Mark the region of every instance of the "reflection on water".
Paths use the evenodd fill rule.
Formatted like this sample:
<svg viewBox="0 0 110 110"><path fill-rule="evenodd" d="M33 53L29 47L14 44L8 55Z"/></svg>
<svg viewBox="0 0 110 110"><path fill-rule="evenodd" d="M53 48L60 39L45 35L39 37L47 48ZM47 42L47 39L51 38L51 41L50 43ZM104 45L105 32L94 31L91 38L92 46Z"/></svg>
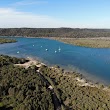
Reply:
<svg viewBox="0 0 110 110"><path fill-rule="evenodd" d="M99 49L87 48L75 46L70 45L62 43L57 41L45 39L37 38L25 38L19 37L21 38L14 38L18 40L19 41L15 43L5 44L1 44L0 47L0 54L4 54L16 56L21 57L31 56L35 58L38 58L50 64L57 64L67 68L69 68L68 66L69 64L71 68L76 67L76 70L79 71L79 70L85 74L85 75L93 77L93 79L96 77L107 83L110 83L110 49Z"/></svg>

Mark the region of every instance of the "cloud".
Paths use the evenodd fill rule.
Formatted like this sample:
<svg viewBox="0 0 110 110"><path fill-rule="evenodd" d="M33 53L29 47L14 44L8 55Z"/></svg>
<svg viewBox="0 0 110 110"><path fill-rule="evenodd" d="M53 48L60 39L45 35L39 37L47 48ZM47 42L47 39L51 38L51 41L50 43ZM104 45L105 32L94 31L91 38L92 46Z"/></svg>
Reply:
<svg viewBox="0 0 110 110"><path fill-rule="evenodd" d="M0 27L3 28L9 28L20 27L24 27L39 28L45 28L43 27L49 28L54 27L58 27L62 26L63 22L62 24L60 20L57 20L49 16L43 15L38 15L30 13L23 12L19 12L11 8L0 8Z"/></svg>
<svg viewBox="0 0 110 110"><path fill-rule="evenodd" d="M57 19L50 16L44 15L39 15L25 12L21 12L14 10L16 9L10 8L0 8L0 28L18 28L22 27L39 28L51 28L64 27L81 28L109 28L110 26L109 22L110 20L108 19L95 21L96 20L90 21L84 21L86 22L79 20L70 20L70 21L66 19L67 20L61 19Z"/></svg>
<svg viewBox="0 0 110 110"><path fill-rule="evenodd" d="M9 8L0 8L0 15L6 15L17 14L21 14L21 12L14 11L13 9Z"/></svg>
<svg viewBox="0 0 110 110"><path fill-rule="evenodd" d="M22 0L24 1L20 1L10 5L15 6L20 6L33 5L45 4L49 3L46 1L38 0L34 1L36 0Z"/></svg>

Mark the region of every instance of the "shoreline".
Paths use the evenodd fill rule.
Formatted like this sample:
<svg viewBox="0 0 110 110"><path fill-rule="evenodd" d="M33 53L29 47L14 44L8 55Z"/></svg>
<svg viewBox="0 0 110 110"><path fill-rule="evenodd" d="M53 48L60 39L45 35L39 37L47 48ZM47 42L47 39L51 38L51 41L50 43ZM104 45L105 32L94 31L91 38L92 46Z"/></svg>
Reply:
<svg viewBox="0 0 110 110"><path fill-rule="evenodd" d="M108 37L104 37L90 38L68 38L64 37L66 38L62 37L61 38L59 37L52 37L47 39L50 39L55 40L61 42L62 42L66 44L75 45L73 46L78 46L86 48L91 48L102 49L100 48L104 49L106 48L109 49L110 47L110 38Z"/></svg>
<svg viewBox="0 0 110 110"><path fill-rule="evenodd" d="M69 38L65 37L34 37L28 36L30 37L24 36L7 36L9 37L13 37L17 38L17 37L32 38L41 38L46 39L55 40L68 44L72 45L77 46L88 48L100 48L98 49L103 48L110 48L110 37L93 37L89 38L89 37L84 38L78 37L80 38L76 38L72 37L74 38L68 37ZM0 36L3 37L8 37L6 36Z"/></svg>
<svg viewBox="0 0 110 110"><path fill-rule="evenodd" d="M40 63L41 64L42 61L35 60L34 58L29 58L30 62L28 62L28 64L26 63L26 64L22 64L22 66L23 66L27 68L29 67L29 65L33 65L37 63L39 64ZM92 79L91 80L88 80L86 77L83 77L81 80L77 79L79 82L82 82L82 79L84 79L86 81L91 83L93 83L92 85L95 84L94 81L92 81ZM52 38L53 39L52 37L51 38L43 37L47 39L51 39ZM104 83L99 82L99 84L104 84L105 85ZM43 63L42 64L43 64L47 66L48 65ZM49 64L48 67L52 67ZM21 66L19 64L16 64L16 65ZM42 38L42 37L37 37L37 38ZM72 38L72 39L76 39L76 38ZM96 38L92 38L92 39L96 39ZM80 75L84 76L83 74ZM88 85L87 83L84 84ZM37 66L39 67L40 65ZM29 37L27 37L28 39ZM31 36L30 38L32 38ZM102 39L104 39L103 37ZM36 37L33 37L36 38ZM68 39L68 38L67 38ZM71 39L71 38L70 38ZM82 38L81 38L82 39ZM84 38L85 39L85 38ZM88 38L87 38L88 39ZM90 38L89 38L90 39ZM110 39L110 38L109 38ZM36 62L37 61L37 62ZM80 72L81 73L81 72Z"/></svg>
<svg viewBox="0 0 110 110"><path fill-rule="evenodd" d="M54 40L65 43L66 44L68 44L81 47L87 48L102 49L110 49L110 37L97 37L87 38L89 37L85 38L74 38L68 37L70 38L64 37L28 37L24 36L27 38L40 38L45 39ZM88 42L89 42L89 44L85 44ZM91 43L92 41L92 45Z"/></svg>
<svg viewBox="0 0 110 110"><path fill-rule="evenodd" d="M11 39L7 38L9 39L3 38L0 37L0 44L10 43L14 43L18 42L14 39Z"/></svg>
<svg viewBox="0 0 110 110"><path fill-rule="evenodd" d="M110 91L109 86L107 86L101 83L97 83L97 84L92 81L87 79L84 77L83 78L83 74L74 72L75 71L67 71L64 69L63 68L64 73L61 74L65 76L71 77L72 75L73 73L73 75L76 74L76 76L73 80L77 82L77 86L78 85L81 87L90 86L88 87L93 87L94 88L95 87L99 89L101 89L110 93ZM25 58L28 60L29 60L29 61L23 64L15 64L15 66L20 66L26 68L30 67L30 66L34 65L39 68L42 66L46 66L51 69L55 70L59 70L62 69L59 65L58 67L56 66L49 66L44 63L42 63L42 62L31 57L27 57L29 58Z"/></svg>
<svg viewBox="0 0 110 110"><path fill-rule="evenodd" d="M29 61L23 64L15 64L15 66L20 66L26 68L30 67L28 66L36 65L38 67L42 67L40 66L45 65L47 64L43 63L42 62L31 57L28 57L25 59Z"/></svg>

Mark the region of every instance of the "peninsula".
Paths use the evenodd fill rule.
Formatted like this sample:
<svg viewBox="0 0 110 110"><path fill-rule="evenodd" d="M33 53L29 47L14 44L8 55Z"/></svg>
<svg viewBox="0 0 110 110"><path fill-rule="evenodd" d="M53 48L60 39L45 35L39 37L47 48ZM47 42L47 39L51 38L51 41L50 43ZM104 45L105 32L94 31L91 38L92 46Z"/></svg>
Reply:
<svg viewBox="0 0 110 110"><path fill-rule="evenodd" d="M0 44L8 43L12 43L17 42L16 40L12 39L0 38Z"/></svg>

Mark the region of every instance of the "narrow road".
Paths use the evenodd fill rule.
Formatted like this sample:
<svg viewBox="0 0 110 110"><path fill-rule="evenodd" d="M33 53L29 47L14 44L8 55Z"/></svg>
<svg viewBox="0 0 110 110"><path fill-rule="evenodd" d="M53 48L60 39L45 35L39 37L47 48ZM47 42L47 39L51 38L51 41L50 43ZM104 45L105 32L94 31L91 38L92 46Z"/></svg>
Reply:
<svg viewBox="0 0 110 110"><path fill-rule="evenodd" d="M61 110L61 104L59 100L53 90L52 92L52 99L54 103L54 106L55 110Z"/></svg>
<svg viewBox="0 0 110 110"><path fill-rule="evenodd" d="M37 72L38 74L45 83L46 81L46 84L48 88L50 90L52 94L52 98L54 105L54 110L61 110L61 104L58 98L57 97L56 92L55 94L54 89L46 78L42 75L42 72L41 74L38 70ZM48 87L52 87L53 88L50 88Z"/></svg>

